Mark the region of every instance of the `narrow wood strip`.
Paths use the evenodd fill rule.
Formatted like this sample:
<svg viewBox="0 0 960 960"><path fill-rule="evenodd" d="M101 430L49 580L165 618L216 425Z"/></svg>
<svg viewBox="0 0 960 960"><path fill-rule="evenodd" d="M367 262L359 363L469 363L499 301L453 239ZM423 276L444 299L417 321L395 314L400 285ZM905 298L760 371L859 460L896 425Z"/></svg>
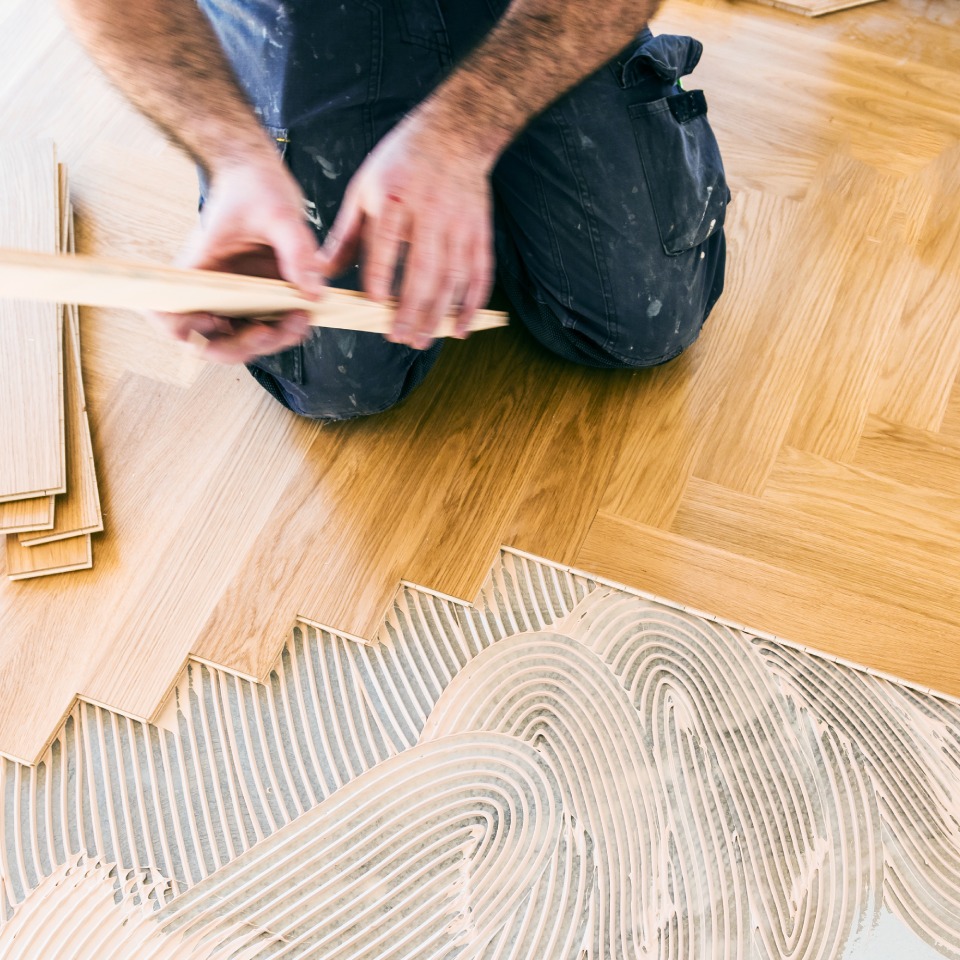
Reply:
<svg viewBox="0 0 960 960"><path fill-rule="evenodd" d="M700 610L705 610L747 628L768 632L824 652L858 662L926 687L956 695L960 692L960 665L956 656L960 628L840 588L830 573L803 575L600 512L577 558L577 567Z"/></svg>
<svg viewBox="0 0 960 960"><path fill-rule="evenodd" d="M0 300L0 502L34 498L65 491L65 462L63 420L62 358L62 323L56 305ZM14 245L53 255L58 245L58 190L54 145L22 142L0 145L0 245Z"/></svg>
<svg viewBox="0 0 960 960"><path fill-rule="evenodd" d="M64 377L68 491L57 499L55 524L41 532L22 533L19 539L23 545L34 545L102 530L103 524L83 382L80 339L79 310L75 304L64 306ZM60 242L63 253L72 253L75 248L74 224L66 167L62 164L58 166L60 215Z"/></svg>
<svg viewBox="0 0 960 960"><path fill-rule="evenodd" d="M9 534L31 531L51 530L54 525L55 517L55 497L51 495L37 498L17 500L0 504L0 533Z"/></svg>
<svg viewBox="0 0 960 960"><path fill-rule="evenodd" d="M138 310L150 309L171 312L207 312L230 316L256 316L292 310L310 311L313 325L369 332L388 332L394 309L377 303L356 292L329 288L319 303L302 298L291 283L234 274L184 269L88 256L56 257L9 249L0 251L0 288L6 297ZM507 314L497 311L478 311L470 327L473 331L507 325ZM449 317L441 326L438 336L452 336L455 321Z"/></svg>
<svg viewBox="0 0 960 960"><path fill-rule="evenodd" d="M68 491L57 498L55 525L47 531L23 533L19 535L20 544L32 546L102 530L103 526L89 421L86 408L82 377L79 331L79 318L76 306L71 305L66 308L66 321L64 326L65 348L65 379L67 438L67 467Z"/></svg>
<svg viewBox="0 0 960 960"><path fill-rule="evenodd" d="M19 580L90 568L92 564L92 548L90 534L84 535L31 547L21 545L16 536L8 536L6 540L6 569L8 580Z"/></svg>
<svg viewBox="0 0 960 960"><path fill-rule="evenodd" d="M847 9L872 3L879 2L879 0L758 0L758 2L794 13L810 17L817 17Z"/></svg>
<svg viewBox="0 0 960 960"><path fill-rule="evenodd" d="M936 433L919 430L890 422L878 417L869 417L853 461L854 466L901 482L912 487L920 486L955 494L960 488L960 436L952 436L946 432Z"/></svg>
<svg viewBox="0 0 960 960"><path fill-rule="evenodd" d="M938 431L948 409L950 397L960 373L960 347L956 306L960 299L960 234L956 228L955 199L960 193L960 145L946 151L917 177L919 188L930 195L931 202L918 235L917 254L904 311L893 332L870 403L870 412L886 420L919 429Z"/></svg>

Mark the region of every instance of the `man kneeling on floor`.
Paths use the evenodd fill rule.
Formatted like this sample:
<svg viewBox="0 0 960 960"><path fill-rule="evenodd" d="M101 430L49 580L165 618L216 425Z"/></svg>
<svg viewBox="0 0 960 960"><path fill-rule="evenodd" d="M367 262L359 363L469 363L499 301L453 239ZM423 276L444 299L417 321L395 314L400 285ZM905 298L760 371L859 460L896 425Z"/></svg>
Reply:
<svg viewBox="0 0 960 960"><path fill-rule="evenodd" d="M697 66L702 45L687 36L653 36L646 26L657 0L61 0L72 25L111 78L137 106L195 158L201 172L202 222L183 256L185 266L282 277L318 298L326 282L400 302L390 336L313 328L297 313L270 324L191 314L163 317L175 337L202 334L208 359L244 363L274 398L303 416L334 420L373 414L393 406L422 382L439 355L432 336L441 318L452 311L462 334L498 279L515 315L542 345L571 362L598 367L635 368L668 362L693 342L722 290L725 258L723 223L729 195L702 91L683 91L680 80Z"/></svg>

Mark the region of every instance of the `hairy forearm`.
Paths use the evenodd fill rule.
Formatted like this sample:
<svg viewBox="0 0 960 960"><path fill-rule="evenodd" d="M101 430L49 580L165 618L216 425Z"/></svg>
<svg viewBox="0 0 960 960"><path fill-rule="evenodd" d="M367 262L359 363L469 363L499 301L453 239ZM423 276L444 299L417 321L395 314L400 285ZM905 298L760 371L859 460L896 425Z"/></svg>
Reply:
<svg viewBox="0 0 960 960"><path fill-rule="evenodd" d="M420 111L426 121L444 138L485 156L491 164L531 119L578 82L596 70L621 49L645 26L660 0L514 0L502 18L482 42L441 85Z"/></svg>
<svg viewBox="0 0 960 960"><path fill-rule="evenodd" d="M130 101L213 175L233 164L252 161L275 162L276 155L238 85L209 24L193 0L59 0L69 24L105 73Z"/></svg>

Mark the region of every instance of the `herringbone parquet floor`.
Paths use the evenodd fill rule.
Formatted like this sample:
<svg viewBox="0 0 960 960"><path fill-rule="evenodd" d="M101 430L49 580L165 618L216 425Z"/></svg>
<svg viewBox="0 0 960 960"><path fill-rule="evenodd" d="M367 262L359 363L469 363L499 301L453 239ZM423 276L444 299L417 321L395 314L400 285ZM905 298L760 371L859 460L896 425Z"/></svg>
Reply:
<svg viewBox="0 0 960 960"><path fill-rule="evenodd" d="M891 0L812 21L744 2L671 0L658 19L658 30L694 33L707 47L693 84L705 88L736 198L730 209L728 290L696 346L670 366L632 374L578 370L550 358L512 329L449 345L433 378L403 407L366 422L319 429L279 410L240 369L199 368L133 314L83 311L84 366L104 498L106 532L94 541L94 570L24 583L0 583L0 752L29 761L41 753L77 694L141 718L154 715L189 654L256 678L266 675L297 618L372 639L401 578L468 601L474 598L502 542L943 691L960 695L960 74L960 11L951 0ZM0 0L0 126L6 135L55 138L71 171L81 250L168 260L193 222L192 169L109 91L61 27L48 0Z"/></svg>

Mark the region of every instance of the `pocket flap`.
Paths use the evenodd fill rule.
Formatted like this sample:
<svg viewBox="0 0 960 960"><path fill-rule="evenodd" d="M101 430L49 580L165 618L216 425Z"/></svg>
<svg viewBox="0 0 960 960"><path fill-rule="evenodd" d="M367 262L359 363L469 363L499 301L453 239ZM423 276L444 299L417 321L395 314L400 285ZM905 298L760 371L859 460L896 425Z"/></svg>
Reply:
<svg viewBox="0 0 960 960"><path fill-rule="evenodd" d="M666 82L675 83L682 77L692 73L701 58L703 48L700 42L690 37L675 35L661 35L651 38L642 43L623 67L622 82L624 88L639 84L652 73Z"/></svg>

